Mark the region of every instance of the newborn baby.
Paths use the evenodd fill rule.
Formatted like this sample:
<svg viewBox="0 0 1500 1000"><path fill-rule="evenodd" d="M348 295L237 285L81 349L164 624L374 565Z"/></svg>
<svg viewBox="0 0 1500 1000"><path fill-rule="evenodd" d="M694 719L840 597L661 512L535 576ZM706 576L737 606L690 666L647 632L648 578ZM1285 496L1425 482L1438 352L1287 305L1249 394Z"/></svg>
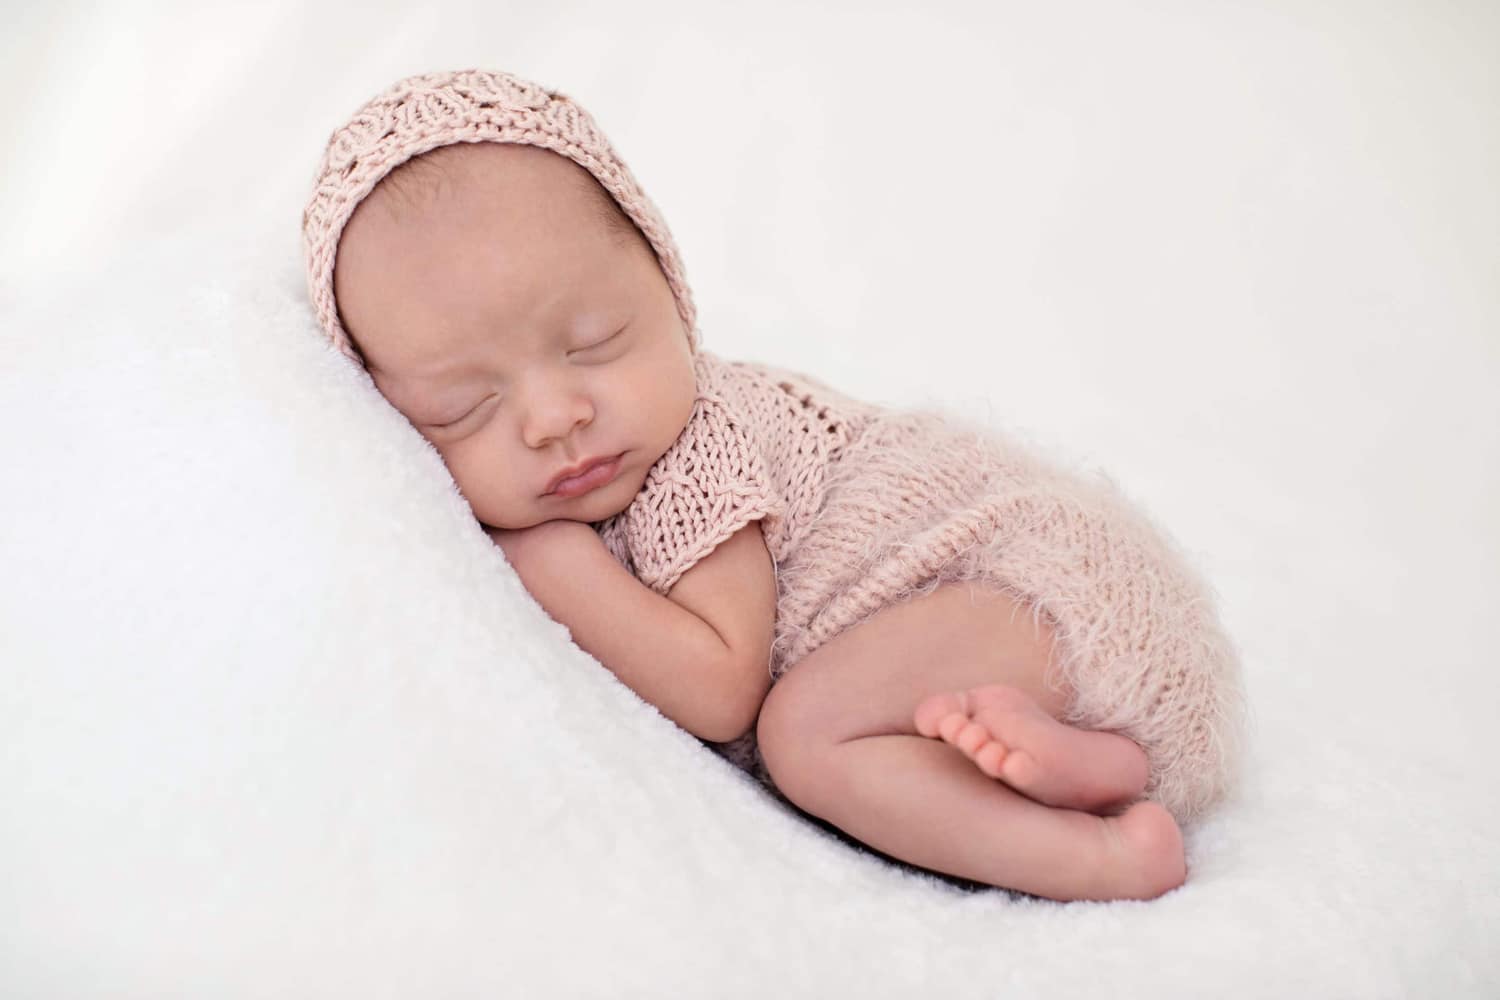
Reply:
<svg viewBox="0 0 1500 1000"><path fill-rule="evenodd" d="M921 868L1054 899L1156 898L1187 878L1181 826L1220 802L1236 778L1243 698L1237 659L1214 614L1209 593L1159 532L1108 485L1067 474L996 432L932 412L897 412L858 401L807 375L704 351L680 259L667 227L588 115L567 96L504 73L463 71L400 80L332 135L304 222L310 288L324 331L441 455L463 495L533 596L594 657L663 714L755 775L786 801L883 853Z"/></svg>

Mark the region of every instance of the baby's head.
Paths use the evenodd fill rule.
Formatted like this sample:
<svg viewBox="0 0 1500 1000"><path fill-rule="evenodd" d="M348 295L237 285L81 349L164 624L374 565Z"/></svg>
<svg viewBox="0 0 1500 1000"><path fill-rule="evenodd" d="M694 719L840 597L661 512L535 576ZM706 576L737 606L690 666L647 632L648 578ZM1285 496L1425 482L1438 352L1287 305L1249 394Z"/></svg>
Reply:
<svg viewBox="0 0 1500 1000"><path fill-rule="evenodd" d="M334 163L341 136L362 119L333 134L319 184L304 220L310 285L325 331L344 353L364 366L380 392L436 447L480 522L493 527L519 529L557 518L598 522L624 509L642 487L647 471L676 440L691 414L695 397L693 308L670 234L596 129L580 127L581 110L564 97L500 74L471 73L422 76L425 89L395 87L386 93L406 103L425 98L444 116L480 117L507 138L434 144L432 121L411 123L425 108L379 121L352 170ZM587 459L622 456L611 482L578 496L549 493L557 476ZM407 127L427 146L407 155L377 148ZM571 130L565 156L535 140ZM627 194L622 201L600 184L599 173ZM517 119L540 130L516 134ZM362 186L350 179L366 168Z"/></svg>

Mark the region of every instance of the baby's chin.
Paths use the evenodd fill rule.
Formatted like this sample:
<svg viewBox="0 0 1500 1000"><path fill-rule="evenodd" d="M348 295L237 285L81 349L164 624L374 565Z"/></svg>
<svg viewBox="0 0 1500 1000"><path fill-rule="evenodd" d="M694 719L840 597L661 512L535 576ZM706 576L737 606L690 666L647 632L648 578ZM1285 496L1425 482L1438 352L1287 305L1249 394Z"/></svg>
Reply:
<svg viewBox="0 0 1500 1000"><path fill-rule="evenodd" d="M645 471L634 468L627 454L625 466L615 480L583 496L561 501L556 508L560 513L554 516L590 523L602 522L622 512L628 508L644 485Z"/></svg>

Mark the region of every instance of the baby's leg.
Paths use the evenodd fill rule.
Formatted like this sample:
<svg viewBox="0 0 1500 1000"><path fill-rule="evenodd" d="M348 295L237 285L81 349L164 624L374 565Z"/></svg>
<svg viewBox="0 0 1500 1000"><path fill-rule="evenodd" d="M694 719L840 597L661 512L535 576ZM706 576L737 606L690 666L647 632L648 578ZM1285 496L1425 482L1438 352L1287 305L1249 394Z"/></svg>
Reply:
<svg viewBox="0 0 1500 1000"><path fill-rule="evenodd" d="M1005 685L1040 706L1050 723L1078 736L1113 736L1130 746L1111 744L1118 755L1141 750L1115 734L1084 733L1056 723L1071 693L1048 690L1042 682L1052 637L1034 631L1030 615L978 584L948 584L930 594L884 610L817 649L777 683L764 703L757 731L760 751L779 788L793 803L881 851L921 867L1056 899L1152 898L1182 883L1186 874L1181 835L1169 812L1153 802L1139 802L1117 817L1039 803L986 773L959 745L921 735L915 725L916 709L933 695ZM1096 754L1102 747L1054 741L1045 755L1057 773L1075 770L1070 753ZM1011 725L1013 739L1021 743L1019 727Z"/></svg>
<svg viewBox="0 0 1500 1000"><path fill-rule="evenodd" d="M1152 899L1184 883L1185 867L1180 833L1170 814L1154 802L1139 802L1117 818L1042 805L985 776L948 743L914 736L888 735L858 739L840 746L837 784L815 791L782 789L791 801L882 852L920 867L1056 900Z"/></svg>

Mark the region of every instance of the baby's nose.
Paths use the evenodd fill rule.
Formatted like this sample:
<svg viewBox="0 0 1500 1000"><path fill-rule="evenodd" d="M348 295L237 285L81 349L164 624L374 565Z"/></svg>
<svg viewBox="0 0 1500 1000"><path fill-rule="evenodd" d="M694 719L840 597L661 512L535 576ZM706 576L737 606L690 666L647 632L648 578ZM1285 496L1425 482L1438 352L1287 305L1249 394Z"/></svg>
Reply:
<svg viewBox="0 0 1500 1000"><path fill-rule="evenodd" d="M593 406L587 395L579 390L532 395L523 402L523 435L530 447L539 448L555 440L565 440L578 427L587 425L592 420Z"/></svg>

